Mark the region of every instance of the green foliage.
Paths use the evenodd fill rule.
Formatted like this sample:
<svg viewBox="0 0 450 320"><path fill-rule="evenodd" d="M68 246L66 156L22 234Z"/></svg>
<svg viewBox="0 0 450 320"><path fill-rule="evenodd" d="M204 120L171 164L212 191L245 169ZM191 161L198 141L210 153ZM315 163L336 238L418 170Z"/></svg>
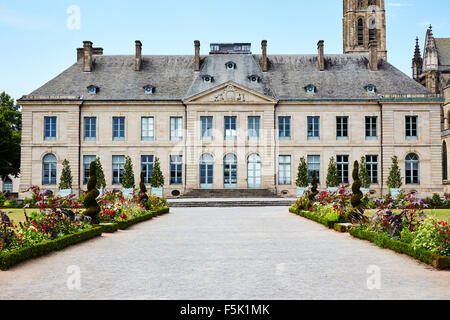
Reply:
<svg viewBox="0 0 450 320"><path fill-rule="evenodd" d="M441 199L440 195L435 193L432 197L431 202L434 207L440 207L444 205L444 201Z"/></svg>
<svg viewBox="0 0 450 320"><path fill-rule="evenodd" d="M72 180L71 169L69 163L70 162L66 159L65 159L62 164L63 164L63 168L61 176L60 181L59 189L63 190L64 189L72 189Z"/></svg>
<svg viewBox="0 0 450 320"><path fill-rule="evenodd" d="M296 183L297 187L306 188L309 186L308 172L306 160L304 157L302 157L299 164L297 178Z"/></svg>
<svg viewBox="0 0 450 320"><path fill-rule="evenodd" d="M434 222L430 220L425 220L418 228L415 233L415 236L412 244L414 248L424 248L431 251L436 252L439 247L438 234L436 230Z"/></svg>
<svg viewBox="0 0 450 320"><path fill-rule="evenodd" d="M154 167L152 173L151 180L150 178L150 183L153 188L162 188L164 185L164 177L161 170L160 165L159 159L157 156L155 159Z"/></svg>
<svg viewBox="0 0 450 320"><path fill-rule="evenodd" d="M3 207L6 200L7 200L5 194L2 192L0 192L0 207Z"/></svg>
<svg viewBox="0 0 450 320"><path fill-rule="evenodd" d="M327 178L326 179L326 183L327 187L338 187L340 183L340 179L338 173L337 165L334 157L331 157L330 160L328 168Z"/></svg>
<svg viewBox="0 0 450 320"><path fill-rule="evenodd" d="M21 136L21 125L22 121L21 117L20 106L8 95L4 91L0 95L0 174L0 178L5 179L9 176L17 177L20 172Z"/></svg>
<svg viewBox="0 0 450 320"><path fill-rule="evenodd" d="M364 215L364 204L362 200L363 198L363 194L361 191L361 182L359 176L359 165L358 161L354 161L354 168L352 174L353 182L352 187L352 191L353 195L351 198L351 202L352 208L348 214L348 219L351 221L355 221L360 223L364 223L366 221L366 217Z"/></svg>
<svg viewBox="0 0 450 320"><path fill-rule="evenodd" d="M310 174L312 175L311 188L310 193L308 196L308 197L311 203L315 201L315 197L319 194L318 187L318 183L317 174L315 170Z"/></svg>
<svg viewBox="0 0 450 320"><path fill-rule="evenodd" d="M140 179L140 183L139 198L139 202L146 207L148 199L147 190L145 183L145 172L141 172Z"/></svg>
<svg viewBox="0 0 450 320"><path fill-rule="evenodd" d="M83 202L85 209L84 215L90 217L95 225L99 223L99 214L101 210L96 200L99 195L99 192L96 186L97 185L97 181L96 168L97 170L96 162L92 162L90 165L90 176L87 187L88 191L85 197Z"/></svg>
<svg viewBox="0 0 450 320"><path fill-rule="evenodd" d="M366 160L364 156L361 158L359 170L359 177L361 182L362 188L368 189L369 187L370 189L371 182L369 173L367 169Z"/></svg>
<svg viewBox="0 0 450 320"><path fill-rule="evenodd" d="M401 238L401 241L406 243L411 244L413 241L413 235L409 228L403 228L403 229L400 234Z"/></svg>
<svg viewBox="0 0 450 320"><path fill-rule="evenodd" d="M128 155L125 160L124 170L122 178L122 184L123 188L128 189L129 189L135 188L135 180L134 175L132 161L131 159Z"/></svg>
<svg viewBox="0 0 450 320"><path fill-rule="evenodd" d="M97 181L96 186L97 189L103 189L106 187L106 183L104 174L101 162L99 157L97 157L95 161L96 163L96 177Z"/></svg>
<svg viewBox="0 0 450 320"><path fill-rule="evenodd" d="M392 166L391 166L389 175L387 180L387 184L389 188L393 188L396 189L401 188L403 184L400 169L398 165L398 160L397 156L393 156L395 157L392 157Z"/></svg>

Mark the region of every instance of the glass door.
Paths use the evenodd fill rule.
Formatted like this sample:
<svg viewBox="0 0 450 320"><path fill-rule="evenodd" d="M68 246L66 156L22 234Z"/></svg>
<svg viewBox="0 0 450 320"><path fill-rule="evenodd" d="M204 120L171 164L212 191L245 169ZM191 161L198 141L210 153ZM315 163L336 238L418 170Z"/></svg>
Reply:
<svg viewBox="0 0 450 320"><path fill-rule="evenodd" d="M208 189L212 189L213 187L213 175L214 167L213 163L214 161L212 155L208 154L206 154L201 157L200 164L200 188Z"/></svg>
<svg viewBox="0 0 450 320"><path fill-rule="evenodd" d="M262 179L261 176L261 159L259 155L255 154L249 156L248 161L248 188L254 188L252 189L261 188Z"/></svg>
<svg viewBox="0 0 450 320"><path fill-rule="evenodd" d="M227 188L236 188L237 186L237 158L234 154L230 154L224 157L224 187Z"/></svg>

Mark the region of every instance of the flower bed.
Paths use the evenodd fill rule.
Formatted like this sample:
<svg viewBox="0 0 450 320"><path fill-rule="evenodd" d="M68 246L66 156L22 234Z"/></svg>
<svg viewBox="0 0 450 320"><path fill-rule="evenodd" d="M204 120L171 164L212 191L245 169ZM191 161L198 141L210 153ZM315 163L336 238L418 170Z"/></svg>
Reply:
<svg viewBox="0 0 450 320"><path fill-rule="evenodd" d="M333 229L335 224L340 222L338 220L333 219L335 218L331 218L331 220L325 216L323 216L314 211L305 211L299 210L293 206L290 208L290 212L319 223L322 224L327 227Z"/></svg>
<svg viewBox="0 0 450 320"><path fill-rule="evenodd" d="M89 229L72 234L63 236L57 239L44 241L29 247L23 247L18 249L0 252L0 270L4 271L26 260L42 256L53 251L61 250L69 246L100 236L102 233L102 229L98 227L94 227Z"/></svg>

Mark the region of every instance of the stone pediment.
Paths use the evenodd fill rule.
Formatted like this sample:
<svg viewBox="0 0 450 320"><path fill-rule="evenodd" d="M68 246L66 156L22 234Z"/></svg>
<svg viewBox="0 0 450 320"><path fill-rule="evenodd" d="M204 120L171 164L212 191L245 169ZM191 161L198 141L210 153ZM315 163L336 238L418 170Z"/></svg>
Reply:
<svg viewBox="0 0 450 320"><path fill-rule="evenodd" d="M237 84L233 82L228 82L183 100L187 104L276 104L278 101L273 98Z"/></svg>

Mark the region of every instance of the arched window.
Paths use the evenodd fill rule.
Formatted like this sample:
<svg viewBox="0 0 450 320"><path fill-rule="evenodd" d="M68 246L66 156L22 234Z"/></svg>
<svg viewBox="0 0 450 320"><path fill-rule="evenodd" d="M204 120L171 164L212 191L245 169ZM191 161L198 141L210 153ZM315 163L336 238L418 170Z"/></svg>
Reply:
<svg viewBox="0 0 450 320"><path fill-rule="evenodd" d="M358 8L362 8L364 3L364 0L358 0Z"/></svg>
<svg viewBox="0 0 450 320"><path fill-rule="evenodd" d="M409 154L406 156L405 167L406 184L418 184L420 183L419 174L419 159L418 155L414 154Z"/></svg>
<svg viewBox="0 0 450 320"><path fill-rule="evenodd" d="M224 184L225 188L233 188L237 187L237 162L238 164L237 157L233 154L227 154L224 158Z"/></svg>
<svg viewBox="0 0 450 320"><path fill-rule="evenodd" d="M443 176L443 180L448 180L448 162L447 149L447 145L445 141L443 142L442 153L442 160Z"/></svg>
<svg viewBox="0 0 450 320"><path fill-rule="evenodd" d="M43 159L42 185L56 185L57 183L57 160L55 155L51 154L47 154Z"/></svg>
<svg viewBox="0 0 450 320"><path fill-rule="evenodd" d="M12 180L8 178L6 178L3 183L3 191L8 194L11 194L12 192L13 187L12 184Z"/></svg>
<svg viewBox="0 0 450 320"><path fill-rule="evenodd" d="M376 27L376 23L374 21L375 18L374 17L372 21L371 19L371 26L369 28L369 41L373 41L376 40L376 31L377 33Z"/></svg>
<svg viewBox="0 0 450 320"><path fill-rule="evenodd" d="M262 181L261 172L261 157L257 154L253 154L248 157L248 187L251 188L260 188L261 186Z"/></svg>
<svg viewBox="0 0 450 320"><path fill-rule="evenodd" d="M364 45L364 26L363 19L359 19L358 22L357 30L358 38L358 45L360 46Z"/></svg>
<svg viewBox="0 0 450 320"><path fill-rule="evenodd" d="M200 187L203 188L212 188L213 186L214 163L214 160L212 155L208 154L205 154L201 156L200 163Z"/></svg>

